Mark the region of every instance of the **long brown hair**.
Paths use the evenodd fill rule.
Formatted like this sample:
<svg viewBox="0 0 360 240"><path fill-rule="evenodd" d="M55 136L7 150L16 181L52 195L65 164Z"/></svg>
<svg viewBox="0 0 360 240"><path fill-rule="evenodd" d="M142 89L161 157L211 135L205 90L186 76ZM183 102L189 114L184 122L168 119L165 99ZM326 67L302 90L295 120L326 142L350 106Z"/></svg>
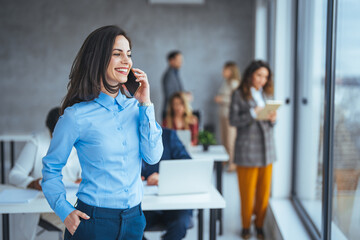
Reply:
<svg viewBox="0 0 360 240"><path fill-rule="evenodd" d="M245 70L243 76L242 81L238 89L241 92L244 99L248 100L252 98L251 92L250 89L252 86L253 75L255 71L262 67L266 68L268 70L269 74L267 81L263 88L263 92L268 96L273 96L274 92L272 74L272 72L269 66L266 62L259 60L253 60L248 66Z"/></svg>
<svg viewBox="0 0 360 240"><path fill-rule="evenodd" d="M61 109L61 115L66 108L80 102L93 100L93 99L97 98L100 93L101 87L101 82L107 91L111 93L117 93L122 85L112 86L106 82L106 73L112 54L113 47L116 37L120 35L124 36L129 42L131 49L131 42L123 30L117 26L111 25L99 28L94 31L87 37L79 51L72 65L69 77L70 80L67 87L68 91L63 101Z"/></svg>
<svg viewBox="0 0 360 240"><path fill-rule="evenodd" d="M173 107L172 109L173 102L176 98L180 99L183 105L184 105L185 111L183 117L183 118L185 125L185 129L189 129L189 125L193 122L194 115L192 114L192 110L188 102L183 93L179 92L177 92L172 95L169 101L166 117L166 121L168 129L169 128L174 128L173 124L173 120L175 116L175 113Z"/></svg>

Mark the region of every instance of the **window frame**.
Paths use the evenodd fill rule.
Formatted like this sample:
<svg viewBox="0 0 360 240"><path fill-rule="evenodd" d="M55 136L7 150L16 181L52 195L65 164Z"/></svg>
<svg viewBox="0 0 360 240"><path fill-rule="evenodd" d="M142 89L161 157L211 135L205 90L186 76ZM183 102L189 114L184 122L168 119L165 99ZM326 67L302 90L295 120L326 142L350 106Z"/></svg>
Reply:
<svg viewBox="0 0 360 240"><path fill-rule="evenodd" d="M293 120L293 148L292 159L293 157L292 168L291 199L294 207L312 239L331 239L332 208L333 186L333 147L334 125L334 109L335 87L336 31L337 9L337 0L327 0L326 34L325 83L324 119L323 152L323 171L322 200L321 229L318 229L304 208L296 192L296 186L297 180L296 165L298 161L297 156L297 133L299 125L298 120L298 104L294 105ZM300 27L299 16L299 0L295 0L295 8L294 12L295 18L295 29L296 27L294 42L295 49L294 60L294 87L293 94L295 102L299 101L299 62L302 56L298 40Z"/></svg>

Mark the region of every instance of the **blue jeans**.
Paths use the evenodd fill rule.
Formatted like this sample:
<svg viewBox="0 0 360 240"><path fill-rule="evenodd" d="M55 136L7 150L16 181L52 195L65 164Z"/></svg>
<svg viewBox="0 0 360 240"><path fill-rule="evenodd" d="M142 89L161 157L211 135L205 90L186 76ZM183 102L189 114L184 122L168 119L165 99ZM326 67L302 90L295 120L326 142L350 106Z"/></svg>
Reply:
<svg viewBox="0 0 360 240"><path fill-rule="evenodd" d="M117 209L94 207L86 204L80 200L78 200L77 209L87 214L91 218L88 220L82 219L73 236L66 228L64 240L125 240L131 239L132 240L141 240L146 224L145 218L141 208L141 204L129 209Z"/></svg>

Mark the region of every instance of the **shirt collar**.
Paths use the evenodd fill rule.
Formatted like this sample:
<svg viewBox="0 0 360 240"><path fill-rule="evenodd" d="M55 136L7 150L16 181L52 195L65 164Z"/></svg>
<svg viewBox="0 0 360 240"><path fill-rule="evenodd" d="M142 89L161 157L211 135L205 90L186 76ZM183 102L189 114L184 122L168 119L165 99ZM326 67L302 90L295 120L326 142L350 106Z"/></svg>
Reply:
<svg viewBox="0 0 360 240"><path fill-rule="evenodd" d="M117 96L114 98L102 92L100 92L99 96L94 100L97 102L101 105L109 110L114 111L122 110L128 106L131 102L137 100L134 98L128 98L119 91Z"/></svg>

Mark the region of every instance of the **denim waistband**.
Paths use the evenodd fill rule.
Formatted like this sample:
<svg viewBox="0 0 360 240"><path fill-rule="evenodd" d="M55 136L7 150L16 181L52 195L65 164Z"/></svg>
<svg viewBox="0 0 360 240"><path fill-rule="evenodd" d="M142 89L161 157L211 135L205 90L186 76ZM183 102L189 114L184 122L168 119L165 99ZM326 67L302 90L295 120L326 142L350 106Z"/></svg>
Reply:
<svg viewBox="0 0 360 240"><path fill-rule="evenodd" d="M87 204L78 199L77 202L76 209L87 214L90 218L96 218L117 219L126 219L142 215L141 203L134 207L127 209L117 209L109 208L95 207Z"/></svg>

